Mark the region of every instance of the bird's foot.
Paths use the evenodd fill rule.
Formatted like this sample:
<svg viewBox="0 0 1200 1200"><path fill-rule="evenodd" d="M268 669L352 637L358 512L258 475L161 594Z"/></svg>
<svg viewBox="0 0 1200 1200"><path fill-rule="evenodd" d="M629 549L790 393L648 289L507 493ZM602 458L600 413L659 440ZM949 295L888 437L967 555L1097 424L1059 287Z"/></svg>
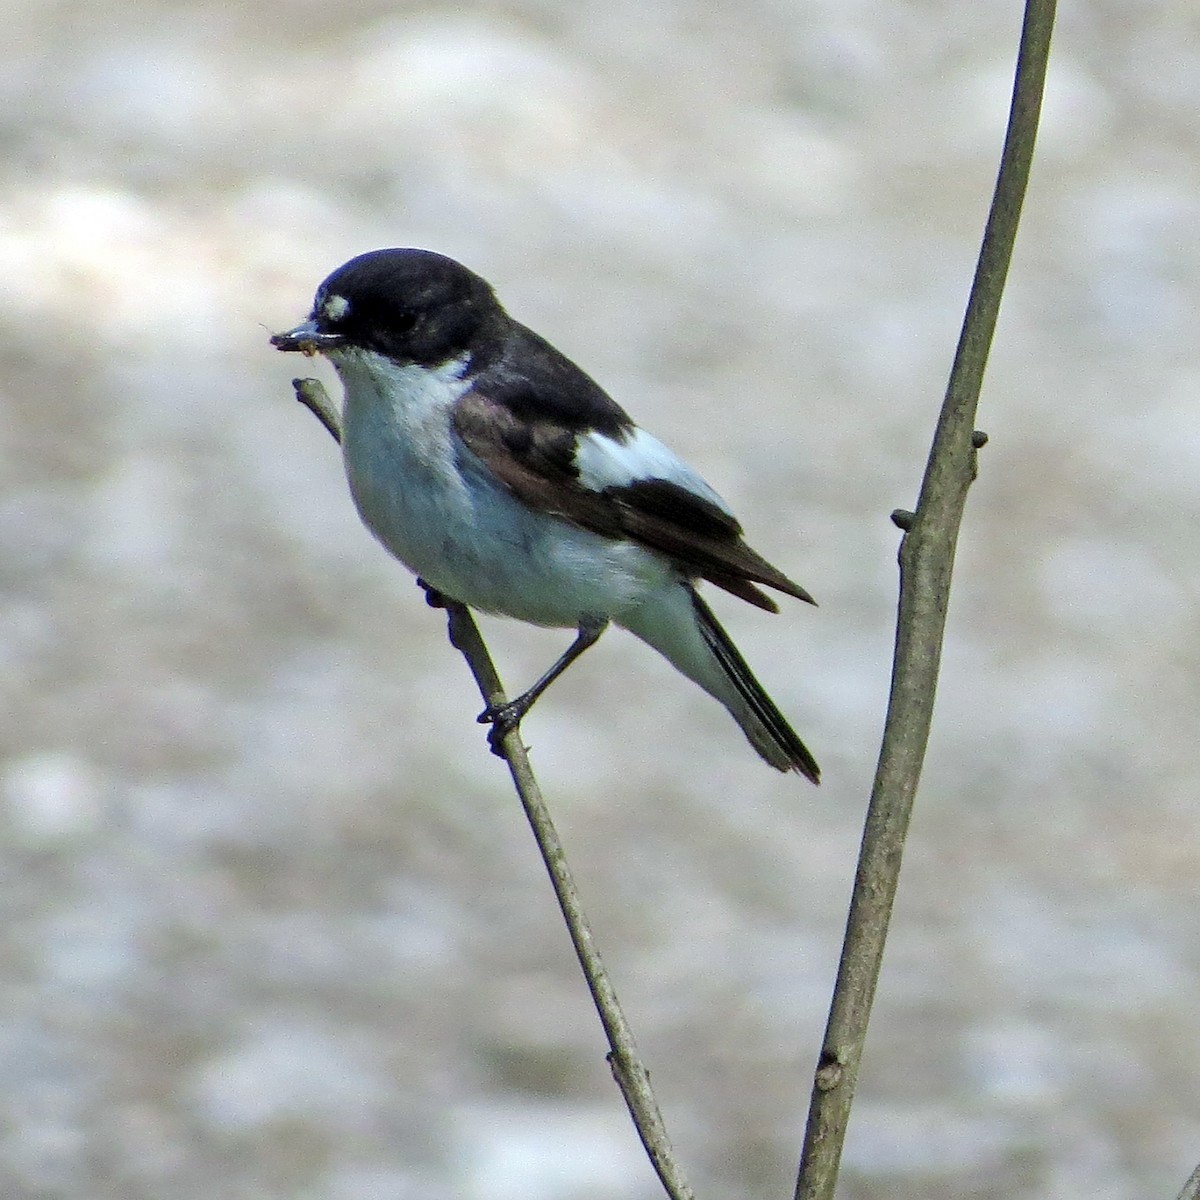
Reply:
<svg viewBox="0 0 1200 1200"><path fill-rule="evenodd" d="M488 743L493 754L504 758L502 743L509 732L517 728L528 707L518 699L501 705L489 705L476 717L477 723L491 725L488 734Z"/></svg>
<svg viewBox="0 0 1200 1200"><path fill-rule="evenodd" d="M436 589L431 586L422 578L418 577L416 581L418 586L425 592L426 603L433 608L447 608L447 602L444 596Z"/></svg>

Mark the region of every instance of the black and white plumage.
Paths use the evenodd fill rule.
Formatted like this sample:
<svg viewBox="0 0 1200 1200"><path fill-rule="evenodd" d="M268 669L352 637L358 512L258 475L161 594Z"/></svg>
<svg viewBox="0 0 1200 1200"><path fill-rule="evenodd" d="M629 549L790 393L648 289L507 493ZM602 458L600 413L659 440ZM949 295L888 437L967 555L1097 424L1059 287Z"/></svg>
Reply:
<svg viewBox="0 0 1200 1200"><path fill-rule="evenodd" d="M778 611L763 586L811 602L810 595L750 548L727 505L695 471L634 422L594 381L546 341L507 315L486 281L451 259L423 250L391 249L364 254L343 265L321 284L308 320L271 340L279 350L321 353L331 361L344 387L342 451L352 495L364 523L389 551L439 593L470 606L543 626L577 628L576 642L537 684L503 710L482 715L502 729L514 725L548 684L612 622L630 630L727 707L759 754L774 767L820 781L817 763L758 682L695 588L703 579L767 611Z"/></svg>

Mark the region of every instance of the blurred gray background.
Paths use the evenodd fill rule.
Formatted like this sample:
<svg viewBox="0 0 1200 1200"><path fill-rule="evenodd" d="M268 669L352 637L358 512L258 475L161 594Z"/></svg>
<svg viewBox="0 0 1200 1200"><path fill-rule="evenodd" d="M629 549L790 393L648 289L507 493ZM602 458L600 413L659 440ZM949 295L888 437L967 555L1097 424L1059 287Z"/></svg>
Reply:
<svg viewBox="0 0 1200 1200"><path fill-rule="evenodd" d="M0 1190L6 1197L351 1200L624 1200L658 1195L605 1067L602 1040L503 767L486 753L474 689L436 614L355 520L333 443L290 394L298 362L272 353L267 334L304 316L319 279L352 254L384 245L421 245L458 257L491 280L512 312L551 338L725 494L758 547L819 597L773 618L718 596L719 612L826 769L820 791L765 769L721 710L628 635L612 633L527 721L526 734L680 1151L707 1200L789 1196L884 707L896 589L894 507L912 505L960 321L1000 143L1021 12L1006 4L515 0L497 4L8 2L0 70ZM1062 11L1036 168L979 422L991 435L963 534L939 707L842 1176L844 1197L1124 1198L1173 1195L1200 1155L1200 812L1197 806L1200 204L1200 17L1193 2L1097 2ZM525 683L565 644L565 635L485 623L507 680Z"/></svg>

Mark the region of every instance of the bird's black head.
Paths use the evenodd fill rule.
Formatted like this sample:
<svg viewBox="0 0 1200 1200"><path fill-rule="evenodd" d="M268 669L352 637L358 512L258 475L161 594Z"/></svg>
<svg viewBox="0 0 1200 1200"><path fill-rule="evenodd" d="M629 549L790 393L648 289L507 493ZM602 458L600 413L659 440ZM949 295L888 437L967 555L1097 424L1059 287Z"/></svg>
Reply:
<svg viewBox="0 0 1200 1200"><path fill-rule="evenodd" d="M383 249L359 255L336 270L319 286L308 322L271 340L279 350L335 351L344 347L376 351L398 361L435 366L468 351L487 322L503 315L489 284L453 259L428 251L415 249Z"/></svg>

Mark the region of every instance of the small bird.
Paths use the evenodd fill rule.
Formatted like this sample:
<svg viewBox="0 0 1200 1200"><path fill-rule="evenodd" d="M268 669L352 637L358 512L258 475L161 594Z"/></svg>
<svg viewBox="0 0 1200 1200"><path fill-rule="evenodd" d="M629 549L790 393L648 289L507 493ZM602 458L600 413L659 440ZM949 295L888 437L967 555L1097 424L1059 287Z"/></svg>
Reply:
<svg viewBox="0 0 1200 1200"><path fill-rule="evenodd" d="M638 425L587 374L537 334L508 315L485 280L450 258L420 249L383 249L360 255L337 269L319 287L309 319L270 340L278 350L321 354L331 362L344 388L342 451L350 489L361 519L385 548L442 597L541 626L577 629L575 641L530 689L503 706L487 708L478 720L492 725L491 744L516 725L546 688L614 622L635 634L726 707L764 761L819 783L818 764L757 680L695 587L702 579L769 612L779 609L759 584L813 604L810 595L744 543L741 526L719 495L688 465Z"/></svg>

